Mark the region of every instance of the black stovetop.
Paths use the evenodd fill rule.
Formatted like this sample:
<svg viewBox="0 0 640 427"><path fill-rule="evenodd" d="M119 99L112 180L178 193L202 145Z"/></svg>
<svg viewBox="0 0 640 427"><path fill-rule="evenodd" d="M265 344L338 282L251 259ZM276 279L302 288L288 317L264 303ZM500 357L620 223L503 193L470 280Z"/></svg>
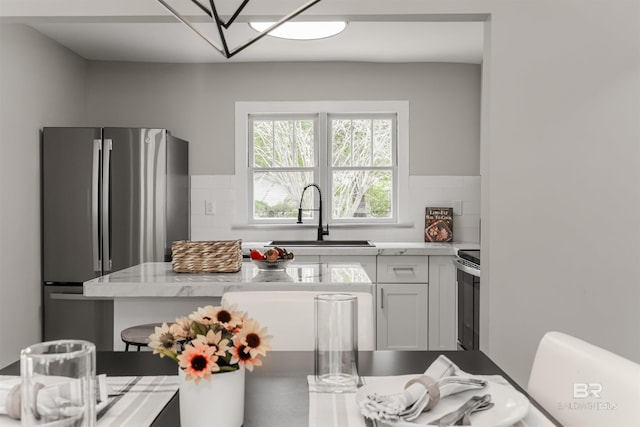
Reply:
<svg viewBox="0 0 640 427"><path fill-rule="evenodd" d="M474 263L480 265L480 250L458 250L458 256L461 258L465 259Z"/></svg>

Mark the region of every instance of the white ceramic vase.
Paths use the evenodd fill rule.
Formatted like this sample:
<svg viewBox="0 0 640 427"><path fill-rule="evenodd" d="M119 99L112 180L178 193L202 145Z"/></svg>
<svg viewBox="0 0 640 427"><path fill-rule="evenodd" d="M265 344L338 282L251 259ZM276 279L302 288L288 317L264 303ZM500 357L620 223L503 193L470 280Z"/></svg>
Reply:
<svg viewBox="0 0 640 427"><path fill-rule="evenodd" d="M245 369L241 368L235 371L222 373L212 374L210 380L202 380L198 383L192 380L186 380L184 371L179 368L180 383L179 388L180 416L181 427L199 427L211 425L218 427L242 427L244 416Z"/></svg>

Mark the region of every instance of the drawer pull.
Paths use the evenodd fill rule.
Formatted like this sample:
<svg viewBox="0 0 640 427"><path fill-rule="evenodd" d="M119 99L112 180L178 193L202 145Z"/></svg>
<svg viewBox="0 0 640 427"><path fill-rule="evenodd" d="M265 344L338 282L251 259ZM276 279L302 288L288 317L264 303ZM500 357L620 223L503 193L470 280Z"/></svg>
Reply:
<svg viewBox="0 0 640 427"><path fill-rule="evenodd" d="M414 271L414 267L408 267L394 266L392 268L394 272L399 271Z"/></svg>

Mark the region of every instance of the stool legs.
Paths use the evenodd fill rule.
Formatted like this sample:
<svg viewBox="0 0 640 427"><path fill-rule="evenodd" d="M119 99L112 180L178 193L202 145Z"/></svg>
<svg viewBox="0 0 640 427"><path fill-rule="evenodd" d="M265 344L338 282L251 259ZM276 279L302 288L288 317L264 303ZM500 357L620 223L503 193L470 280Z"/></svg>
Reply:
<svg viewBox="0 0 640 427"><path fill-rule="evenodd" d="M125 351L129 351L129 346L136 346L136 351L140 352L142 347L148 346L149 336L154 333L156 327L161 326L163 323L155 323L153 324L148 324L132 326L121 331L121 339L125 344Z"/></svg>

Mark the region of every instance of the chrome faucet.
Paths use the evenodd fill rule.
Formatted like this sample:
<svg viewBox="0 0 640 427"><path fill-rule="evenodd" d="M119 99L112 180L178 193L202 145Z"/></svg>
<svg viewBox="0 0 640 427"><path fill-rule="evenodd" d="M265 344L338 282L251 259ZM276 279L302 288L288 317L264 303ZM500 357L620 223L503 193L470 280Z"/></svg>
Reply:
<svg viewBox="0 0 640 427"><path fill-rule="evenodd" d="M317 240L322 241L324 235L329 235L329 227L327 223L326 230L322 224L322 196L321 191L318 185L314 184L309 184L304 187L301 197L298 213L297 223L302 225L302 211L318 211L319 213L318 229L317 234ZM302 205L305 192L309 187L315 187L319 194L319 209L303 209Z"/></svg>

